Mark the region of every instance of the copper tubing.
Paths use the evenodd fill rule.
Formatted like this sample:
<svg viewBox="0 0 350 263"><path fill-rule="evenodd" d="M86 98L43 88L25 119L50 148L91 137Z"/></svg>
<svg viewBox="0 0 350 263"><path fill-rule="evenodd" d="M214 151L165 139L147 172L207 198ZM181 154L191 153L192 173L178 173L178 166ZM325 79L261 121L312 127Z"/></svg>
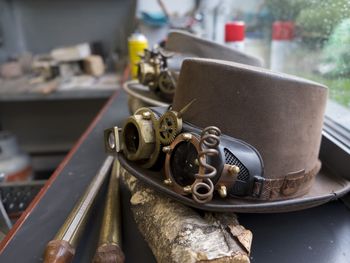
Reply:
<svg viewBox="0 0 350 263"><path fill-rule="evenodd" d="M48 243L44 255L44 263L67 263L72 261L75 253L75 249L84 230L89 217L90 212L99 190L100 190L101 186L107 177L114 158L113 156L108 156L105 160L99 171L93 179L84 194L75 206L57 233L53 240Z"/></svg>
<svg viewBox="0 0 350 263"><path fill-rule="evenodd" d="M198 203L206 203L212 200L214 190L214 186L211 180L211 178L215 177L217 173L217 169L213 166L205 162L207 156L212 156L220 154L217 148L220 143L220 137L221 133L220 129L214 126L209 126L202 131L199 145L200 151L198 152L198 156L199 166L203 168L203 169L199 171L205 171L204 173L198 172L195 176L197 180L194 183L192 187L192 196L194 200ZM198 189L204 189L206 193L201 193Z"/></svg>

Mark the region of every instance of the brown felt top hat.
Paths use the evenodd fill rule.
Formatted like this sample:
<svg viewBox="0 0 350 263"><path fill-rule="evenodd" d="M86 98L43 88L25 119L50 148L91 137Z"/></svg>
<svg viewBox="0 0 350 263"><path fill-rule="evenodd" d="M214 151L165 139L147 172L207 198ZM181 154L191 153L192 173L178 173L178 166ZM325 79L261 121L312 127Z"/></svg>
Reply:
<svg viewBox="0 0 350 263"><path fill-rule="evenodd" d="M179 72L182 62L186 58L194 57L203 58L220 59L228 61L232 61L244 64L261 67L263 63L260 59L241 52L221 44L198 37L185 31L173 30L168 35L165 50L167 51L174 52L174 56L168 62L170 71ZM169 103L157 96L146 87L137 83L130 83L124 86L124 88L129 95L143 102L147 105L156 106L162 106Z"/></svg>
<svg viewBox="0 0 350 263"><path fill-rule="evenodd" d="M170 191L155 179L154 172L144 170L125 160L121 160L125 167L137 177L149 183L182 202L196 207L219 211L252 212L276 212L300 210L327 202L346 193L350 190L350 183L346 180L320 170L320 163L318 157L322 133L323 120L327 97L327 88L317 83L300 78L255 67L224 61L197 58L187 59L183 62L172 108L177 111L184 107L190 100L197 99L183 116L184 121L201 128L213 125L219 127L224 134L244 141L256 148L260 153L264 163L264 176L265 180L261 199L242 199L216 200L200 206L196 205L193 201Z"/></svg>

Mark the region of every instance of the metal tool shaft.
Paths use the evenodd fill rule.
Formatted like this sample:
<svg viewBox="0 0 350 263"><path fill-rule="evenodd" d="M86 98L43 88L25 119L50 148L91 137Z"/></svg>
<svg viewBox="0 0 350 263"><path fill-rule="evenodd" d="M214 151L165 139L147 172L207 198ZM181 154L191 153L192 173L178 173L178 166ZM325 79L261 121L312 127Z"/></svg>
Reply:
<svg viewBox="0 0 350 263"><path fill-rule="evenodd" d="M58 232L53 240L49 242L46 248L44 259L44 263L50 263L55 262L64 263L71 262L75 253L75 249L79 241L81 235L85 228L88 218L90 212L98 192L106 178L108 177L108 172L115 157L108 156L97 174L92 181L79 201L75 206Z"/></svg>
<svg viewBox="0 0 350 263"><path fill-rule="evenodd" d="M121 245L121 224L120 203L119 182L120 164L118 160L116 159L113 166L112 171L110 178L104 211L101 230L99 240L99 244L95 255L94 262L97 263L115 262L120 263L124 262L124 255L120 247Z"/></svg>

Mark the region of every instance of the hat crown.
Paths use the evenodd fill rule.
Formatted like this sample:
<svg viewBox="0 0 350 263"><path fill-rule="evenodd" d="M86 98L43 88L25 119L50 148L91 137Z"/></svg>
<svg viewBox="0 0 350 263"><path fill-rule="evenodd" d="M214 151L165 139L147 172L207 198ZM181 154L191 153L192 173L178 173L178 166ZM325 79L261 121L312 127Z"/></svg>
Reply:
<svg viewBox="0 0 350 263"><path fill-rule="evenodd" d="M308 172L317 166L323 120L327 96L327 88L317 83L300 78L281 73L276 73L263 69L231 62L206 59L186 59L183 63L173 103L174 110L179 110L191 100L197 100L183 116L184 120L202 128L212 125L219 127L225 134L245 141L255 147L261 153L265 166L265 178L276 178L302 171Z"/></svg>

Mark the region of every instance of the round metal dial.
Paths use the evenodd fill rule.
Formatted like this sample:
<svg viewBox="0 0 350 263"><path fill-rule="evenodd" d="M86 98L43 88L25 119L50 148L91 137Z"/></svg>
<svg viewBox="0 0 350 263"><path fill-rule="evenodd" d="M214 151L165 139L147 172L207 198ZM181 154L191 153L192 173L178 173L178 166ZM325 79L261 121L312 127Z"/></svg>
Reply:
<svg viewBox="0 0 350 263"><path fill-rule="evenodd" d="M177 184L181 186L185 186L192 185L196 179L194 175L198 173L199 167L196 163L196 159L198 158L198 153L195 146L191 142L183 141L178 144L174 149L171 156L170 161L170 167L172 175Z"/></svg>
<svg viewBox="0 0 350 263"><path fill-rule="evenodd" d="M168 145L175 140L176 136L181 132L182 128L182 119L177 117L177 113L172 111L167 111L169 112L164 113L159 120L159 127L158 125L159 136L160 142L164 145Z"/></svg>

